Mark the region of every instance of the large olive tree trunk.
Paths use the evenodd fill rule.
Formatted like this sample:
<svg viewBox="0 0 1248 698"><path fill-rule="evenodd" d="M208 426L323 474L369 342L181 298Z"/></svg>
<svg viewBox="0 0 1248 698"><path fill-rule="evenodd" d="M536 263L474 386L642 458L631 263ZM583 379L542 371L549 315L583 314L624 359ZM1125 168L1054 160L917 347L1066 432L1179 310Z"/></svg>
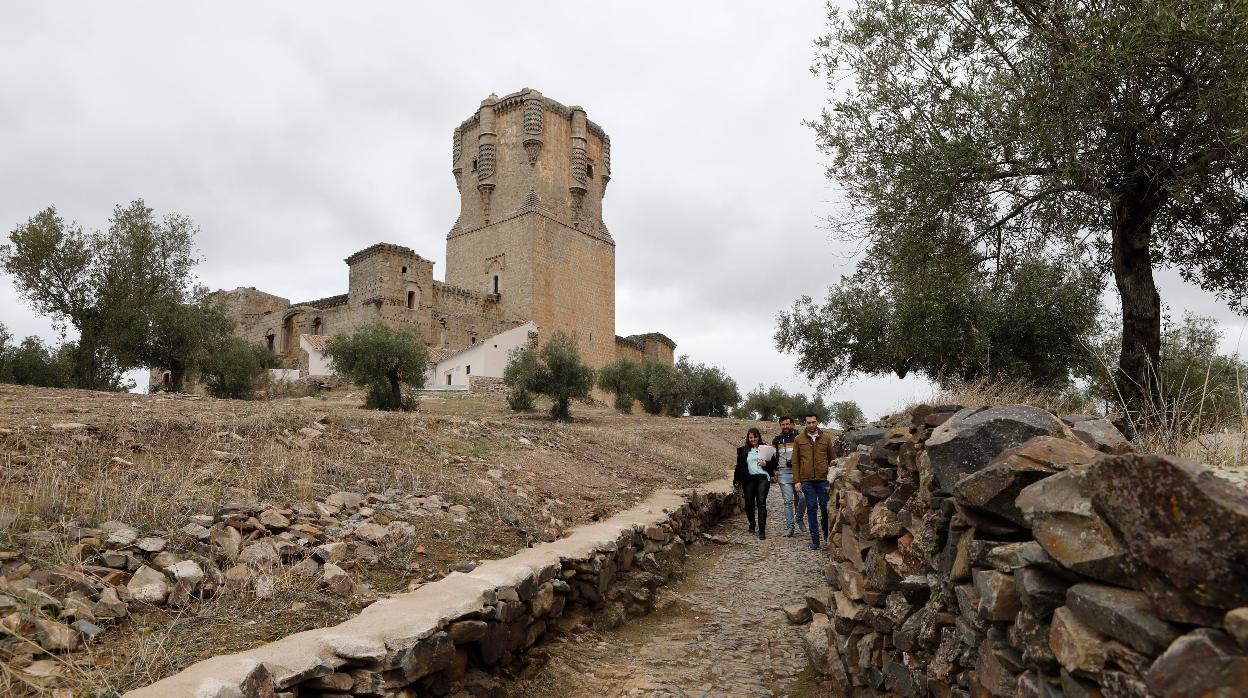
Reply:
<svg viewBox="0 0 1248 698"><path fill-rule="evenodd" d="M1154 279L1151 249L1154 218L1163 201L1154 178L1140 177L1117 189L1112 207L1112 267L1121 302L1122 320L1122 336L1117 385L1127 409L1136 414L1159 395L1158 373L1161 341L1161 303Z"/></svg>

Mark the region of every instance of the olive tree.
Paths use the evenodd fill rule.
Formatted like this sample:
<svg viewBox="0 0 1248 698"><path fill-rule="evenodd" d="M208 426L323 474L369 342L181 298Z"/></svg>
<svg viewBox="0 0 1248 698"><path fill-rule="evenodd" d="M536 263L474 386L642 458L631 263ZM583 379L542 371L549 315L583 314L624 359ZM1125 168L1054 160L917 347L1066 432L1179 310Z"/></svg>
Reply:
<svg viewBox="0 0 1248 698"><path fill-rule="evenodd" d="M820 39L816 72L825 76L833 93L827 110L812 123L821 149L829 156L828 175L844 190L850 212L833 223L841 234L867 242L868 255L910 267L958 263L992 272L1021 255L1063 253L1081 258L1113 277L1121 304L1121 338L1117 380L1130 405L1153 390L1161 346L1162 303L1153 270L1167 265L1240 311L1248 310L1248 130L1248 31L1248 3L1151 0L1085 2L1020 0L861 0L846 14L829 4L830 31Z"/></svg>
<svg viewBox="0 0 1248 698"><path fill-rule="evenodd" d="M532 392L552 398L551 417L560 421L571 421L570 403L572 399L586 398L594 385L594 370L581 360L575 337L562 332L555 332L539 350L526 346L513 354L504 372L504 381L512 391L509 401L514 409L531 409L531 403L526 399Z"/></svg>
<svg viewBox="0 0 1248 698"><path fill-rule="evenodd" d="M119 389L123 372L143 365L146 357L154 353L149 343L162 313L191 300L193 268L197 261L192 247L196 228L191 220L176 213L160 217L140 199L127 205L115 207L107 231L86 232L80 224L64 221L53 206L43 210L9 233L9 243L0 247L0 268L12 276L20 294L36 312L48 316L62 333L71 328L79 334L72 347L72 385L92 389Z"/></svg>
<svg viewBox="0 0 1248 698"><path fill-rule="evenodd" d="M331 338L324 353L330 358L333 371L351 382L367 387L365 406L374 409L388 410L411 409L414 405L410 398L404 398L403 385L421 388L425 384L428 362L425 344L407 329L393 328L379 322L358 329L351 334L339 333Z"/></svg>

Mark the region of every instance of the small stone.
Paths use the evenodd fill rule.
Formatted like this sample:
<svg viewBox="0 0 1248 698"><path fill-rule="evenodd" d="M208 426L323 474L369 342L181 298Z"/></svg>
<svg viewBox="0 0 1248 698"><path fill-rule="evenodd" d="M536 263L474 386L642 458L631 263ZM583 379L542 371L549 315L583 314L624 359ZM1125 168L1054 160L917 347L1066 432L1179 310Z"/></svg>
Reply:
<svg viewBox="0 0 1248 698"><path fill-rule="evenodd" d="M390 535L391 531L388 527L369 522L358 525L354 531L354 535L362 540L375 543L386 539Z"/></svg>
<svg viewBox="0 0 1248 698"><path fill-rule="evenodd" d="M973 571L974 587L980 598L979 613L984 620L994 622L1012 622L1021 608L1013 577L994 570L978 570Z"/></svg>
<svg viewBox="0 0 1248 698"><path fill-rule="evenodd" d="M812 612L808 605L804 604L792 604L784 606L782 610L785 614L787 619L790 624L802 624L810 622L812 618Z"/></svg>
<svg viewBox="0 0 1248 698"><path fill-rule="evenodd" d="M107 587L100 593L100 597L93 609L93 613L97 619L113 619L125 617L128 613L128 605L120 599L115 589L111 587Z"/></svg>
<svg viewBox="0 0 1248 698"><path fill-rule="evenodd" d="M45 650L54 651L72 651L78 648L80 639L78 634L70 627L50 619L37 616L33 619L39 645Z"/></svg>
<svg viewBox="0 0 1248 698"><path fill-rule="evenodd" d="M180 579L175 582L166 601L167 605L177 608L182 608L188 606L191 600L195 585L188 579Z"/></svg>
<svg viewBox="0 0 1248 698"><path fill-rule="evenodd" d="M109 532L105 539L105 543L112 547L123 547L131 545L138 539L139 535L137 531L131 528L120 528Z"/></svg>
<svg viewBox="0 0 1248 698"><path fill-rule="evenodd" d="M211 529L209 539L210 543L217 546L222 552L224 559L231 561L238 559L241 547L242 537L238 530L231 527L218 524Z"/></svg>
<svg viewBox="0 0 1248 698"><path fill-rule="evenodd" d="M346 596L350 595L353 587L351 579L347 573L335 564L329 563L323 566L322 571L322 581L332 592L342 596Z"/></svg>
<svg viewBox="0 0 1248 698"><path fill-rule="evenodd" d="M190 523L183 527L179 532L183 534L199 540L208 540L210 533L209 529L196 523Z"/></svg>
<svg viewBox="0 0 1248 698"><path fill-rule="evenodd" d="M103 629L96 625L84 619L78 619L69 626L87 640L93 639L102 633Z"/></svg>
<svg viewBox="0 0 1248 698"><path fill-rule="evenodd" d="M1039 617L1046 617L1065 603L1066 592L1071 583L1064 578L1042 569L1028 567L1020 569L1014 575L1016 589L1022 606Z"/></svg>
<svg viewBox="0 0 1248 698"><path fill-rule="evenodd" d="M145 565L137 570L126 586L132 597L138 602L157 604L162 603L168 595L169 587L166 577L160 572Z"/></svg>
<svg viewBox="0 0 1248 698"><path fill-rule="evenodd" d="M253 576L252 569L248 566L244 564L238 564L225 571L224 576L223 574L226 587L231 590L240 591L249 587Z"/></svg>
<svg viewBox="0 0 1248 698"><path fill-rule="evenodd" d="M168 543L165 539L157 537L146 537L138 539L135 543L135 546L144 551L150 553L158 553L162 551Z"/></svg>
<svg viewBox="0 0 1248 698"><path fill-rule="evenodd" d="M339 491L325 498L325 503L331 506L341 509L349 509L358 507L364 502L364 496L360 494L351 492Z"/></svg>
<svg viewBox="0 0 1248 698"><path fill-rule="evenodd" d="M1105 638L1081 622L1068 607L1063 606L1055 610L1050 630L1049 642L1054 655L1065 669L1073 673L1095 674L1104 668L1106 660Z"/></svg>
<svg viewBox="0 0 1248 698"><path fill-rule="evenodd" d="M1104 453L1118 455L1130 453L1133 449L1130 443L1114 425L1105 419L1078 420L1070 424L1071 430L1085 445Z"/></svg>
<svg viewBox="0 0 1248 698"><path fill-rule="evenodd" d="M259 520L266 528L284 530L290 526L290 521L285 515L275 510L266 510L260 514Z"/></svg>
<svg viewBox="0 0 1248 698"><path fill-rule="evenodd" d="M313 554L320 559L322 563L338 563L346 558L350 547L345 542L334 542L321 545L313 549Z"/></svg>
<svg viewBox="0 0 1248 698"><path fill-rule="evenodd" d="M1224 626L1226 630L1236 641L1242 647L1248 649L1248 607L1242 607L1228 611L1224 618Z"/></svg>
<svg viewBox="0 0 1248 698"><path fill-rule="evenodd" d="M254 592L259 599L268 599L273 597L276 593L276 584L272 575L263 573L256 576L254 586Z"/></svg>
<svg viewBox="0 0 1248 698"><path fill-rule="evenodd" d="M260 569L272 569L279 562L279 556L272 543L262 540L247 546L240 554L239 559L243 562Z"/></svg>
<svg viewBox="0 0 1248 698"><path fill-rule="evenodd" d="M470 512L469 507L459 504L448 507L448 513L457 518L462 518L467 516Z"/></svg>
<svg viewBox="0 0 1248 698"><path fill-rule="evenodd" d="M169 567L169 571L173 576L175 580L188 580L192 585L197 584L204 578L205 574L199 564L191 560L185 560Z"/></svg>
<svg viewBox="0 0 1248 698"><path fill-rule="evenodd" d="M318 575L320 566L314 558L309 557L302 560L291 567L292 574L304 577L314 577Z"/></svg>
<svg viewBox="0 0 1248 698"><path fill-rule="evenodd" d="M150 559L149 564L154 567L163 571L168 572L170 568L178 563L183 561L182 557L170 551L166 550L156 554Z"/></svg>

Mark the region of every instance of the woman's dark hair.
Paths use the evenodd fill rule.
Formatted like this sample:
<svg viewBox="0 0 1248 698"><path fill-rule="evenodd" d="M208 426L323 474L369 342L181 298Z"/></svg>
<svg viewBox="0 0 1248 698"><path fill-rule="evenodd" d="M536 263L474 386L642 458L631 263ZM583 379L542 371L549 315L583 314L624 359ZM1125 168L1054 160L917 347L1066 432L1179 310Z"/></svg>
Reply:
<svg viewBox="0 0 1248 698"><path fill-rule="evenodd" d="M749 436L752 434L758 438L758 446L763 445L763 442L760 430L754 427L748 428L745 444L746 449L749 450L751 447L749 440Z"/></svg>

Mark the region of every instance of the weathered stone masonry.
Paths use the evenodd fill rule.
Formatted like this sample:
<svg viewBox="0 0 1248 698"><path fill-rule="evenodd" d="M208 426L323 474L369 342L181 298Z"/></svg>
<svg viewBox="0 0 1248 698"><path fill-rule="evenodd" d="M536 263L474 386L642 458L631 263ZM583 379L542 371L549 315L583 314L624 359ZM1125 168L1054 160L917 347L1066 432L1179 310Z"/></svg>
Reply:
<svg viewBox="0 0 1248 698"><path fill-rule="evenodd" d="M301 697L327 695L384 696L440 696L462 689L484 697L498 687L489 674L520 660L528 649L577 616L600 610L639 615L654 607L654 589L675 574L684 559L686 546L719 520L736 512L738 500L728 480L693 489L660 491L641 504L602 522L577 528L568 537L525 550L509 558L485 562L468 574L456 573L412 592L380 600L341 625L299 633L245 652L206 659L176 675L125 695L135 698L228 698L275 696Z"/></svg>
<svg viewBox="0 0 1248 698"><path fill-rule="evenodd" d="M871 427L851 430L843 437L851 450L833 481L836 515L824 585L807 592L805 603L814 616L803 643L813 668L831 679L837 696L981 696L1037 698L1248 696L1248 494L1227 475L1179 458L1137 455L1109 421L1076 415L1060 418L1038 408L1016 405L990 408L920 407Z"/></svg>

